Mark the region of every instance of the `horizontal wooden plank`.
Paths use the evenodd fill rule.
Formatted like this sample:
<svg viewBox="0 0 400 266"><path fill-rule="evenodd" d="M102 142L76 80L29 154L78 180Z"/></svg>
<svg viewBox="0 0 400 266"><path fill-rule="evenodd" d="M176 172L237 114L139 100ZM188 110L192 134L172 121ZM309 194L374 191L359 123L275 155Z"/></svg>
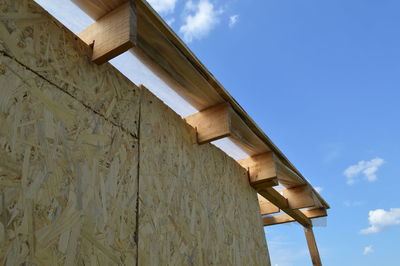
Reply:
<svg viewBox="0 0 400 266"><path fill-rule="evenodd" d="M286 189L282 191L283 196L288 199L289 204L289 208L294 209L311 208L315 208L317 205L314 200L316 199L314 199L311 187L307 184L308 185L302 185L297 187L291 188Z"/></svg>
<svg viewBox="0 0 400 266"><path fill-rule="evenodd" d="M312 197L312 191L308 185L304 185L299 187L294 188L286 189L280 192L283 197L287 199L288 204L287 208L293 210L305 208L317 208L318 205L314 203L314 197ZM261 215L268 215L277 213L281 210L271 202L259 195L259 204L261 212Z"/></svg>
<svg viewBox="0 0 400 266"><path fill-rule="evenodd" d="M278 178L275 160L273 152L268 152L238 161L239 164L246 169L248 169L250 178L250 184L254 187L255 185L262 184L264 180L268 180L274 178Z"/></svg>
<svg viewBox="0 0 400 266"><path fill-rule="evenodd" d="M272 188L267 188L257 191L257 192L266 199L286 213L289 216L293 219L301 224L305 227L311 226L311 222L301 211L297 210L293 210L289 208L289 204L287 199L280 194L279 192Z"/></svg>
<svg viewBox="0 0 400 266"><path fill-rule="evenodd" d="M270 202L263 197L259 194L258 193L258 198L260 210L260 215L264 216L265 215L277 213L281 212L280 211L280 209Z"/></svg>
<svg viewBox="0 0 400 266"><path fill-rule="evenodd" d="M295 222L296 220L292 217L289 215L280 215L276 216L271 216L265 217L263 218L263 222L264 226L268 226L286 223ZM327 215L327 213L326 209L320 208L319 209L315 209L303 211L297 211L302 213L303 215L309 219L319 218L328 216Z"/></svg>
<svg viewBox="0 0 400 266"><path fill-rule="evenodd" d="M83 31L78 36L89 45L93 45L93 50L92 61L98 64L104 63L127 51L136 44L136 17L134 5L131 3L126 3L102 17Z"/></svg>
<svg viewBox="0 0 400 266"><path fill-rule="evenodd" d="M71 0L76 4L90 16L95 20L99 19L108 13L114 10L123 4L129 1L127 0Z"/></svg>
<svg viewBox="0 0 400 266"><path fill-rule="evenodd" d="M267 152L269 149L266 144L261 141L250 129L235 112L228 103L223 103L204 110L185 118L186 122L197 129L198 141L201 144L207 143L222 138L228 137L250 155L253 155Z"/></svg>
<svg viewBox="0 0 400 266"><path fill-rule="evenodd" d="M185 118L186 122L196 129L197 133L197 139L199 144L202 144L226 137L231 135L230 124L231 110L228 104L224 103L207 109Z"/></svg>

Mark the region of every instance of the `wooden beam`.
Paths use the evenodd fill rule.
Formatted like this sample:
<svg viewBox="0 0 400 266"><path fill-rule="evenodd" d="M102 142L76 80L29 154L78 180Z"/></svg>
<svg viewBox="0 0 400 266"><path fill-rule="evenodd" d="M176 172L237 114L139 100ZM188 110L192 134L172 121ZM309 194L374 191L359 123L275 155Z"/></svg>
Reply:
<svg viewBox="0 0 400 266"><path fill-rule="evenodd" d="M258 191L257 192L266 199L279 208L283 211L293 219L298 222L305 227L311 226L311 222L301 211L297 210L293 210L289 208L289 204L286 198L282 196L279 192L272 188L266 188Z"/></svg>
<svg viewBox="0 0 400 266"><path fill-rule="evenodd" d="M308 246L311 257L312 263L313 266L322 266L322 264L320 256L317 245L315 239L314 233L312 227L308 228L304 228L304 230Z"/></svg>
<svg viewBox="0 0 400 266"><path fill-rule="evenodd" d="M260 155L254 156L247 159L239 160L238 163L244 168L248 170L250 179L250 184L254 187L265 182L262 181L275 178L279 178L278 177L276 169L275 160L274 156L272 152L268 152Z"/></svg>
<svg viewBox="0 0 400 266"><path fill-rule="evenodd" d="M269 147L256 136L236 113L229 104L223 103L204 110L185 118L186 122L197 129L198 139L198 143L202 144L223 138L228 137L245 151L249 154L253 154L253 155L269 151Z"/></svg>
<svg viewBox="0 0 400 266"><path fill-rule="evenodd" d="M311 187L307 184L308 185L302 185L297 187L291 188L286 189L282 191L283 196L288 199L289 207L289 208L294 209L310 208L314 208L316 207L315 198L313 195Z"/></svg>
<svg viewBox="0 0 400 266"><path fill-rule="evenodd" d="M136 19L135 6L131 1L122 5L104 16L91 25L78 35L79 37L89 45L93 45L92 61L98 64L102 64L129 50L131 48L136 44Z"/></svg>
<svg viewBox="0 0 400 266"><path fill-rule="evenodd" d="M273 188L263 188L262 190L256 191L267 200L276 206L281 209L287 209L289 205L287 199L284 197L277 191Z"/></svg>
<svg viewBox="0 0 400 266"><path fill-rule="evenodd" d="M212 107L185 118L186 122L196 129L197 133L197 140L199 144L203 144L219 139L230 136L230 121L231 111L229 105L225 103Z"/></svg>
<svg viewBox="0 0 400 266"><path fill-rule="evenodd" d="M280 211L280 209L270 202L263 197L259 194L258 193L258 198L260 210L260 215L262 216L270 214L279 213Z"/></svg>
<svg viewBox="0 0 400 266"><path fill-rule="evenodd" d="M264 226L268 226L286 223L295 222L296 220L292 217L288 215L280 215L276 216L271 216L265 217L263 218L263 222ZM298 211L300 212L306 217L309 219L319 218L328 216L327 215L327 213L326 209L320 208L319 209L315 209L303 211Z"/></svg>
<svg viewBox="0 0 400 266"><path fill-rule="evenodd" d="M71 0L76 4L95 20L99 19L108 13L125 3L129 1L127 0Z"/></svg>
<svg viewBox="0 0 400 266"><path fill-rule="evenodd" d="M320 208L315 202L315 197L313 197L311 188L307 185L303 185L295 188L286 189L280 192L287 200L288 204L288 208L293 210L297 209L308 208ZM270 202L260 195L259 196L259 204L261 212L261 215L267 215L277 213L281 210L271 202Z"/></svg>
<svg viewBox="0 0 400 266"><path fill-rule="evenodd" d="M250 178L251 182L256 182L260 179L265 179L269 177L277 177L280 183L284 186L288 188L297 187L307 184L304 180L281 163L278 157L272 152L268 152L245 159L237 161L243 167L249 170Z"/></svg>

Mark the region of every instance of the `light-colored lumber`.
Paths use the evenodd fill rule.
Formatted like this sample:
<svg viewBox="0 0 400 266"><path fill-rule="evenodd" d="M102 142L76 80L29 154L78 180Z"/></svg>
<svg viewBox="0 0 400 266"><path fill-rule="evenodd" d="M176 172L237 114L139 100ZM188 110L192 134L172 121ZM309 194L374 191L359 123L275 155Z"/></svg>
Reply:
<svg viewBox="0 0 400 266"><path fill-rule="evenodd" d="M93 45L92 61L98 64L102 64L110 60L127 51L136 44L136 15L134 3L129 2L122 5L104 16L91 25L78 35L79 37L89 45Z"/></svg>
<svg viewBox="0 0 400 266"><path fill-rule="evenodd" d="M224 103L207 109L185 118L186 122L196 129L197 135L197 140L199 144L203 144L219 139L230 136L231 134L231 109L228 104Z"/></svg>
<svg viewBox="0 0 400 266"><path fill-rule="evenodd" d="M245 159L237 161L240 165L249 171L250 183L254 188L262 188L266 181L280 179L277 171L275 155L271 152L261 154ZM274 184L278 186L278 183Z"/></svg>
<svg viewBox="0 0 400 266"><path fill-rule="evenodd" d="M316 207L316 205L311 188L309 185L302 185L300 186L286 189L282 191L283 196L288 199L289 207L289 208L293 209L312 208Z"/></svg>
<svg viewBox="0 0 400 266"><path fill-rule="evenodd" d="M278 177L279 183L288 188L297 187L302 185L307 184L302 178L292 171L282 163L275 153L271 152L264 153L241 160L238 161L243 167L249 170L250 178L251 182L257 183L258 179L265 179L271 177Z"/></svg>
<svg viewBox="0 0 400 266"><path fill-rule="evenodd" d="M292 217L290 215L284 214L285 215L271 216L265 217L263 218L263 222L264 226L268 226L286 223L295 222L297 221ZM327 213L326 209L318 208L320 209L316 209L301 211L297 211L300 212L306 217L309 219L319 218L328 216L327 215Z"/></svg>
<svg viewBox="0 0 400 266"><path fill-rule="evenodd" d="M90 15L93 19L97 20L99 19L108 13L114 10L118 7L127 2L129 1L127 0L72 0L72 3L73 2Z"/></svg>
<svg viewBox="0 0 400 266"><path fill-rule="evenodd" d="M307 227L311 225L311 222L308 217L305 216L301 211L297 210L293 210L289 208L288 200L279 193L279 192L272 188L266 188L257 191L259 194L286 213L286 214L299 223L304 226Z"/></svg>
<svg viewBox="0 0 400 266"><path fill-rule="evenodd" d="M277 213L281 212L279 211L281 210L272 203L267 200L259 194L258 193L258 198L260 210L260 214L261 216L266 215Z"/></svg>
<svg viewBox="0 0 400 266"><path fill-rule="evenodd" d="M222 103L187 117L185 119L190 125L197 129L199 144L207 143L221 138L228 137L250 155L253 155L267 152L269 149L266 144L261 141L250 129L243 121L236 112L232 109L230 105L226 103Z"/></svg>
<svg viewBox="0 0 400 266"><path fill-rule="evenodd" d="M294 188L286 189L280 192L287 200L287 207L292 210L306 208L315 208L320 207L315 204L315 197L312 196L310 187L308 185L304 185L299 187ZM281 210L271 202L270 202L263 197L259 195L259 202L261 213L261 215L267 215L277 213Z"/></svg>
<svg viewBox="0 0 400 266"><path fill-rule="evenodd" d="M313 230L312 228L304 228L305 235L311 258L313 266L322 266L322 264L320 256L316 242Z"/></svg>

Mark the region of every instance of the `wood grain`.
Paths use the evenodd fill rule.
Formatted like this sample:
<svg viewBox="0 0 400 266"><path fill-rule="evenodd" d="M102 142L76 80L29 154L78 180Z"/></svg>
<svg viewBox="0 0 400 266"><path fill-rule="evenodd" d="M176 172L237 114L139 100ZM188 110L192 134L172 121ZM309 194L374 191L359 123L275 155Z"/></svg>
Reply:
<svg viewBox="0 0 400 266"><path fill-rule="evenodd" d="M286 189L282 191L282 195L286 198L288 199L289 204L289 208L294 209L310 208L314 208L318 206L317 205L313 196L312 193L311 187L308 185L302 185L300 186Z"/></svg>
<svg viewBox="0 0 400 266"><path fill-rule="evenodd" d="M259 212L258 202L255 191L250 187L247 178L247 172L223 152L211 144L197 145L196 131L188 125L176 114L153 95L144 91L141 111L140 152L140 191L141 199L139 209L139 265L270 265Z"/></svg>
<svg viewBox="0 0 400 266"><path fill-rule="evenodd" d="M211 142L215 140L223 138L231 135L231 111L230 106L224 103L210 108L185 118L185 121L194 128L196 129L197 135L197 140L199 144L203 144Z"/></svg>
<svg viewBox="0 0 400 266"><path fill-rule="evenodd" d="M131 3L126 3L107 14L101 18L84 30L78 36L89 45L93 45L92 61L98 64L102 64L116 57L132 48L136 43L136 17L135 6Z"/></svg>
<svg viewBox="0 0 400 266"><path fill-rule="evenodd" d="M280 209L270 202L263 197L259 194L258 193L258 197L260 209L260 214L261 216L277 213L281 212L280 211Z"/></svg>
<svg viewBox="0 0 400 266"><path fill-rule="evenodd" d="M322 264L318 249L315 238L314 233L312 228L304 228L304 230L306 238L307 243L311 257L312 263L313 266L322 266Z"/></svg>

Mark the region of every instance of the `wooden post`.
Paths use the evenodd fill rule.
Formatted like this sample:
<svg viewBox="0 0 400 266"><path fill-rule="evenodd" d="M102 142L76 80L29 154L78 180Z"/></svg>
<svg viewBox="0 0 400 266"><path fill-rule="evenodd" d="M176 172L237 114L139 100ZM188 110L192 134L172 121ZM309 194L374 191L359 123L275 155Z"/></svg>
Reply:
<svg viewBox="0 0 400 266"><path fill-rule="evenodd" d="M305 226L304 228L305 234L308 246L312 261L312 265L317 266L322 266L322 264L319 253L317 245L315 239L312 227L306 228Z"/></svg>

